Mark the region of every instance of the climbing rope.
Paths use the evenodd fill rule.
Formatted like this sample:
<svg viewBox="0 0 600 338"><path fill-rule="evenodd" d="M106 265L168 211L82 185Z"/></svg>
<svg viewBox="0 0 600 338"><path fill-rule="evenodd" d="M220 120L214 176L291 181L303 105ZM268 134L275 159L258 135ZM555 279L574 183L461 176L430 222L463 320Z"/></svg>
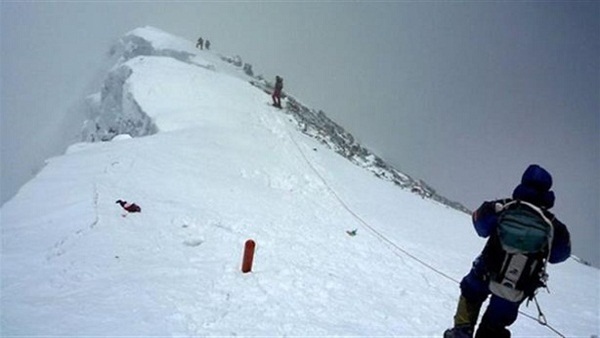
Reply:
<svg viewBox="0 0 600 338"><path fill-rule="evenodd" d="M344 209L349 213L366 228L375 235L378 239L401 252L427 268L434 271L448 279L458 283L459 281L441 271L410 253L395 243L373 227L361 217L357 214L348 206L331 186L327 182L324 178L312 164L306 156L288 130L286 129L290 138L298 149L301 155L315 174L318 176L324 185ZM395 251L391 251L396 255L402 257Z"/></svg>
<svg viewBox="0 0 600 338"><path fill-rule="evenodd" d="M379 240L398 251L391 250L395 255L402 259L404 258L398 253L400 252L422 265L428 269L457 284L461 284L458 280L452 277L428 263L417 257L401 247L377 230L351 209L337 193L327 182L325 179L313 165L311 161L307 157L288 129L284 127L285 130L289 137L304 160L321 181L334 198L338 201L341 206L360 223L379 239ZM526 317L536 321L541 325L546 327L555 333L560 337L565 338L566 336L548 324L545 317L540 308L537 298L534 298L537 309L539 314L537 319L530 315L519 310L519 313Z"/></svg>

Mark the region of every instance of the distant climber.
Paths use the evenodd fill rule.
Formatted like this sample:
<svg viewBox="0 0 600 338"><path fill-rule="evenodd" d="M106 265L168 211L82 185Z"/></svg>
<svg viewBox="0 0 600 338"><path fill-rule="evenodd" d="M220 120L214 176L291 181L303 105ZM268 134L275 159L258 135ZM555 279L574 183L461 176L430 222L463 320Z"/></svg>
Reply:
<svg viewBox="0 0 600 338"><path fill-rule="evenodd" d="M482 303L491 295L489 303L475 334L475 338L509 338L511 334L507 327L516 321L521 303L526 299L534 299L536 290L540 287L546 287L546 263L559 263L565 261L570 255L571 250L570 235L567 227L548 211L555 203L555 194L550 189L552 185L552 177L546 170L537 165L530 165L522 176L521 182L514 190L512 198L485 202L473 213L472 219L476 232L480 237L489 238L481 254L476 258L470 271L462 280L460 284L461 293L454 319L454 327L445 331L444 338L472 338L474 333Z"/></svg>
<svg viewBox="0 0 600 338"><path fill-rule="evenodd" d="M199 37L197 41L196 48L200 47L201 51L203 48L203 38L201 37Z"/></svg>
<svg viewBox="0 0 600 338"><path fill-rule="evenodd" d="M206 40L205 45L207 51L208 49L209 51L210 47L211 44L209 40Z"/></svg>
<svg viewBox="0 0 600 338"><path fill-rule="evenodd" d="M120 204L122 208L131 213L141 212L141 209L137 204L133 203L129 203L120 199L115 202L118 204Z"/></svg>
<svg viewBox="0 0 600 338"><path fill-rule="evenodd" d="M276 76L276 80L273 93L272 96L273 102L273 106L280 108L282 108L281 103L281 92L283 88L283 80L280 76Z"/></svg>

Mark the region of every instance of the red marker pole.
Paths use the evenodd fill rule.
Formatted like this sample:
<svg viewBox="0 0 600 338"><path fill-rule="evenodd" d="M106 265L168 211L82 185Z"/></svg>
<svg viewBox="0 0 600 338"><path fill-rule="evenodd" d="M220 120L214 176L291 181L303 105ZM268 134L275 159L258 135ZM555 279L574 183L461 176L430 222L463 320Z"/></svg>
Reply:
<svg viewBox="0 0 600 338"><path fill-rule="evenodd" d="M245 242L245 246L242 265L242 271L243 273L247 273L251 271L252 269L253 260L255 249L255 242L250 239Z"/></svg>

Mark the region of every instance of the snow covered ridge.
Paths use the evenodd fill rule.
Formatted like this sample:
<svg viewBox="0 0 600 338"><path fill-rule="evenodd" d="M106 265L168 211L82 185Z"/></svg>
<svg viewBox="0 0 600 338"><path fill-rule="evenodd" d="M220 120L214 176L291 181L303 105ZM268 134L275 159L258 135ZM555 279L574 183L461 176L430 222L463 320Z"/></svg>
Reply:
<svg viewBox="0 0 600 338"><path fill-rule="evenodd" d="M126 134L136 137L151 135L158 131L152 120L140 107L128 87L127 81L133 72L127 61L143 56L166 57L190 64L209 69L214 69L210 63L196 57L195 50L189 46L188 41L151 27L145 27L133 30L120 39L111 49L110 54L116 63L104 83L100 95L93 95L88 98L90 117L86 122L83 131L83 140L92 142L99 141L108 141L117 135Z"/></svg>
<svg viewBox="0 0 600 338"><path fill-rule="evenodd" d="M271 92L272 84L259 75L255 76L251 65L243 62L240 56L230 57L220 55L212 62L206 60L206 52L202 57L191 42L151 27L146 27L133 30L120 39L112 48L110 53L116 63L104 83L101 93L88 98L91 114L83 129L83 140L91 142L112 140L116 135L127 134L136 137L151 135L159 131L154 121L140 105L133 94L128 81L133 72L131 64L142 57L155 57L170 58L192 66L196 66L209 70L216 71L216 62L222 61L238 69L243 80L248 80L254 86L259 88L267 93ZM287 101L285 112L292 116L303 133L315 138L353 163L370 171L379 178L392 182L425 198L429 198L469 214L470 210L458 202L452 201L436 193L434 189L421 180L416 180L394 168L372 152L360 145L350 133L326 116L322 110L310 109L288 94L283 94Z"/></svg>
<svg viewBox="0 0 600 338"><path fill-rule="evenodd" d="M471 214L470 210L460 203L450 200L436 193L434 189L421 180L418 181L392 167L381 158L359 144L352 135L326 116L324 112L320 110L318 112L303 105L288 95L286 111L294 116L302 132L315 138L352 162L357 165L363 167L372 172L376 176L380 178L391 182L403 188L407 188L425 198L430 198L441 203L463 212Z"/></svg>

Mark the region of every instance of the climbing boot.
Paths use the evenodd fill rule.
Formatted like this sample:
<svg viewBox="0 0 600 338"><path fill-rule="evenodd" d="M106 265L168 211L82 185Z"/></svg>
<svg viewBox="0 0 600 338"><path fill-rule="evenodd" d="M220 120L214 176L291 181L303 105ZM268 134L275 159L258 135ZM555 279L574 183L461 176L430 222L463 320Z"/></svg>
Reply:
<svg viewBox="0 0 600 338"><path fill-rule="evenodd" d="M473 334L474 330L473 326L467 325L462 325L464 326L460 326L449 329L444 332L444 338L473 338Z"/></svg>

